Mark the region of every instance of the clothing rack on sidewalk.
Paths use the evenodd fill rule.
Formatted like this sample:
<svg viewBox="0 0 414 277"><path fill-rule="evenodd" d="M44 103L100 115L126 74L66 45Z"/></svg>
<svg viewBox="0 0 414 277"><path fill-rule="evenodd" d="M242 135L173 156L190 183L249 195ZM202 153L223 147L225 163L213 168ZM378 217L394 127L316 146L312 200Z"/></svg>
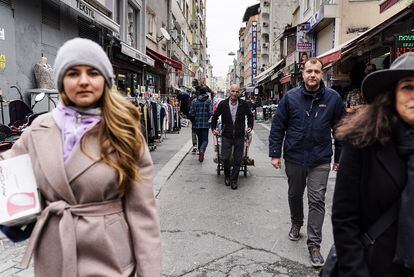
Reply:
<svg viewBox="0 0 414 277"><path fill-rule="evenodd" d="M163 139L166 138L166 133L176 133L180 131L179 121L180 123L178 108L169 103L168 99L155 99L151 97L133 97L129 96L125 98L136 106L139 110L141 114L141 130L151 151L155 150L158 144L162 143Z"/></svg>

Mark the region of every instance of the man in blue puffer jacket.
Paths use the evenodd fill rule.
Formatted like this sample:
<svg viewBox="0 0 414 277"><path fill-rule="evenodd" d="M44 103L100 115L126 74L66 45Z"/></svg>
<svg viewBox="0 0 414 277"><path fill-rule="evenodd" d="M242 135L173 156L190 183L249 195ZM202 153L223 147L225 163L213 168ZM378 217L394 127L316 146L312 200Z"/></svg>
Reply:
<svg viewBox="0 0 414 277"><path fill-rule="evenodd" d="M300 229L303 224L303 195L306 185L308 190L309 211L307 229L308 236L307 243L313 267L323 266L324 260L320 252L320 244L322 240L322 228L325 212L325 196L332 154L332 130L345 113L345 108L339 93L325 86L322 80L322 71L323 65L321 61L315 58L311 58L305 63L302 75L304 84L287 92L280 102L276 113L273 119L269 139L269 154L273 166L277 169L281 168L282 143L283 145L283 155L286 165L286 174L288 178L288 195L292 226L288 236L290 240L296 241L300 239ZM335 143L335 153L333 170L337 169L340 151L339 143Z"/></svg>

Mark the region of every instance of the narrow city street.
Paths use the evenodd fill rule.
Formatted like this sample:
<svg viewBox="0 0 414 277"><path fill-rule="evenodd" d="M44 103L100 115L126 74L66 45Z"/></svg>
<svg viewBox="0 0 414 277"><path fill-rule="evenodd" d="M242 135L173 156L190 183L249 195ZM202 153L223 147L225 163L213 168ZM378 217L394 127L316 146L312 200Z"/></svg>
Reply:
<svg viewBox="0 0 414 277"><path fill-rule="evenodd" d="M306 225L301 231L303 238L296 243L287 239L287 233L290 227L286 178L283 170L276 170L271 167L267 153L268 124L256 123L250 155L255 161L255 166L250 166L247 178L240 174L238 190L232 190L224 185L223 175L217 176L211 136L204 163L199 163L197 155L191 154L191 128L182 128L180 134L168 134L162 143L152 152L156 173L155 187L161 221L163 248L163 276L294 276L317 276L318 271L314 270L310 265L306 244ZM0 241L0 276L33 276L33 269L21 270L18 266L27 242L14 244L3 237ZM332 241L332 233L330 219L331 204L334 179L332 175L329 181L322 253L326 256Z"/></svg>
<svg viewBox="0 0 414 277"><path fill-rule="evenodd" d="M316 276L318 271L311 269L306 244L306 228L302 230L303 238L297 242L288 241L287 234L290 227L290 222L287 198L287 186L284 171L271 168L267 149L268 125L256 124L250 156L255 160L255 166L250 168L247 178L240 174L239 189L232 190L224 185L224 177L216 175L216 165L213 161L213 148L211 136L205 162L199 163L196 155L188 154L172 176L162 188L158 196L161 219L164 254L164 276L312 276ZM321 252L326 255L332 242L330 215L334 179L330 177L327 196L327 212L324 228L324 239Z"/></svg>

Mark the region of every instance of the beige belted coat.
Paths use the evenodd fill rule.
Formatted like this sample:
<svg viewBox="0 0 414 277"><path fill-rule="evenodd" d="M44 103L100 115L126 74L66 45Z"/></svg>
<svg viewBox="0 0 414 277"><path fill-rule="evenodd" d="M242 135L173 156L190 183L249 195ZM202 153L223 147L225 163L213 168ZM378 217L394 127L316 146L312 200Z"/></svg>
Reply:
<svg viewBox="0 0 414 277"><path fill-rule="evenodd" d="M129 190L124 193L118 191L117 172L99 159L99 147L96 136L87 140L86 149L88 155L83 154L79 147L75 149L69 161L64 165L60 130L49 113L36 119L30 128L24 132L12 149L0 155L3 159L27 153L31 156L37 183L46 206L38 219L22 262L25 267L28 263L33 249L35 272L35 276L75 276L132 276L155 277L161 276L161 248L160 229L153 190L153 165L147 146L143 152L139 163L142 177L141 181L131 184Z"/></svg>

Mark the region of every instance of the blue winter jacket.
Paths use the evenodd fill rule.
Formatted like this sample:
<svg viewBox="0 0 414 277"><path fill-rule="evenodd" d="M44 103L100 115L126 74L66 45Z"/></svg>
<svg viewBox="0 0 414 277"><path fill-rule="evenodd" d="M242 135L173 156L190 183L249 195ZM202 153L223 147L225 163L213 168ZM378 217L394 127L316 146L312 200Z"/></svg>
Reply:
<svg viewBox="0 0 414 277"><path fill-rule="evenodd" d="M207 94L202 94L192 101L189 113L190 118L193 118L193 125L192 127L196 129L210 128L210 124L209 120L212 115L212 104Z"/></svg>
<svg viewBox="0 0 414 277"><path fill-rule="evenodd" d="M280 102L276 113L272 120L271 130L269 136L269 156L272 157L280 158L282 154L282 142L283 144L283 156L286 161L294 164L311 167L331 162L332 150L332 129L339 121L345 113L345 108L342 100L339 94L335 91L326 87L321 81L321 86L317 93L311 94L305 90L303 85L287 92ZM339 162L340 148L340 144L335 142L335 162Z"/></svg>

